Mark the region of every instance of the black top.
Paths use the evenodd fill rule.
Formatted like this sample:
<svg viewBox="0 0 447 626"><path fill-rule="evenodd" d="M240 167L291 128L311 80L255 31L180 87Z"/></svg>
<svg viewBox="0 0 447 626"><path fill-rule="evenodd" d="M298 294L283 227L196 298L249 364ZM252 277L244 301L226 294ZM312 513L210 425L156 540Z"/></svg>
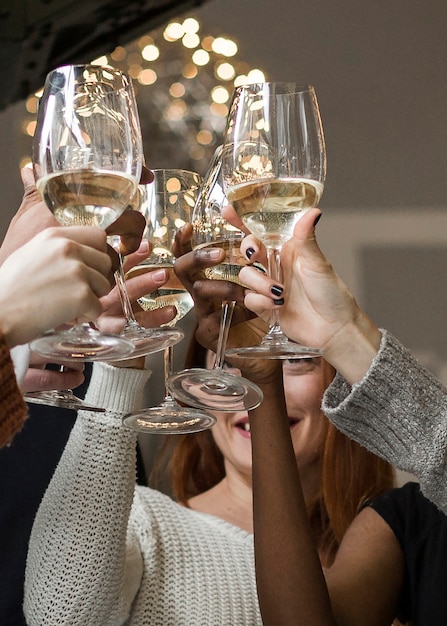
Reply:
<svg viewBox="0 0 447 626"><path fill-rule="evenodd" d="M405 557L405 580L396 617L403 623L409 622L414 626L447 626L447 604L445 600L447 559L447 517L430 501L422 495L418 484L410 482L399 488L394 489L372 500L369 504L385 521L393 531L401 546Z"/></svg>

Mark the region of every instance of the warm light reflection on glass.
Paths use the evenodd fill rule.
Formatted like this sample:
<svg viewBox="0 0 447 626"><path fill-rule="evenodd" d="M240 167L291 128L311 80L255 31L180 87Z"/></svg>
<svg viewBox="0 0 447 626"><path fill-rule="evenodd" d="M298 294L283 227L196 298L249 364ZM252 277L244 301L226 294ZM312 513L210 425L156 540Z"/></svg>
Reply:
<svg viewBox="0 0 447 626"><path fill-rule="evenodd" d="M108 59L107 56L103 55L105 56L101 56L91 62L92 65L105 66L109 65Z"/></svg>

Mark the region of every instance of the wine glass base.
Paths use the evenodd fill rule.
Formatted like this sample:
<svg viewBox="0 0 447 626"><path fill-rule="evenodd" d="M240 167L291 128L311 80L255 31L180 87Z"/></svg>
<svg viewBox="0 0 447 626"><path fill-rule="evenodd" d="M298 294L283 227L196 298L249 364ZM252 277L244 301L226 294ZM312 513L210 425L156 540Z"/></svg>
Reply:
<svg viewBox="0 0 447 626"><path fill-rule="evenodd" d="M305 346L289 341L278 344L268 343L255 346L250 346L227 349L224 354L229 357L254 358L274 360L280 360L306 358L319 357L323 356L323 351L319 349Z"/></svg>
<svg viewBox="0 0 447 626"><path fill-rule="evenodd" d="M127 428L141 433L158 434L186 434L206 430L212 427L216 421L215 417L208 413L194 409L184 408L174 402L164 403L157 407L153 407L136 411L126 414L123 418L123 423Z"/></svg>
<svg viewBox="0 0 447 626"><path fill-rule="evenodd" d="M132 342L122 337L115 335L102 333L91 328L91 332L82 334L78 336L71 330L58 332L54 331L46 334L32 341L30 345L31 350L47 358L66 361L68 362L105 361L128 356L134 352L134 346Z"/></svg>
<svg viewBox="0 0 447 626"><path fill-rule="evenodd" d="M86 403L72 394L64 391L47 391L45 392L27 392L24 396L24 400L29 403L50 406L75 410L85 410L97 412L105 412L105 408L90 405Z"/></svg>
<svg viewBox="0 0 447 626"><path fill-rule="evenodd" d="M184 333L181 329L175 328L163 328L147 329L142 327L141 330L137 330L130 333L125 333L125 338L129 340L133 343L134 347L131 358L146 356L153 353L161 351L180 342L184 337ZM126 356L107 360L114 361L126 360Z"/></svg>
<svg viewBox="0 0 447 626"><path fill-rule="evenodd" d="M174 374L167 380L167 387L174 398L196 408L221 411L222 412L235 412L253 409L260 405L263 399L262 391L252 382L242 377L229 374L222 370L210 370L198 368L192 368Z"/></svg>

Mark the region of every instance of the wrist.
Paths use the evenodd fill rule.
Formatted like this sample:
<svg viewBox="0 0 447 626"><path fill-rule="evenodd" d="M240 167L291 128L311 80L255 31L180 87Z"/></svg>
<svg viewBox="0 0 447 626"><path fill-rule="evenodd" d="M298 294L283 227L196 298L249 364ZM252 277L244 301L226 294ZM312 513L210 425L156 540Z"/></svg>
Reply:
<svg viewBox="0 0 447 626"><path fill-rule="evenodd" d="M381 332L363 311L359 310L356 318L342 327L331 339L326 346L324 352L324 357L345 379L351 385L361 381L369 369L379 349L381 341Z"/></svg>

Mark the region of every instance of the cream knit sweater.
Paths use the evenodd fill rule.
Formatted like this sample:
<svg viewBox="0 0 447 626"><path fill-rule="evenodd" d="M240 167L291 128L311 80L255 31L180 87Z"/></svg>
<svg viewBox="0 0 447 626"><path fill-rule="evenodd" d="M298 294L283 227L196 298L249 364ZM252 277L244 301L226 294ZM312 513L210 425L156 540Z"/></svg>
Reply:
<svg viewBox="0 0 447 626"><path fill-rule="evenodd" d="M193 511L179 505L163 494L145 487L135 487L135 457L136 435L121 425L121 413L141 405L143 387L150 374L146 371L122 369L96 363L86 400L114 409L104 414L80 412L64 452L37 514L30 541L26 574L24 610L29 626L96 626L139 625L237 626L262 624L256 592L252 535L220 519Z"/></svg>

